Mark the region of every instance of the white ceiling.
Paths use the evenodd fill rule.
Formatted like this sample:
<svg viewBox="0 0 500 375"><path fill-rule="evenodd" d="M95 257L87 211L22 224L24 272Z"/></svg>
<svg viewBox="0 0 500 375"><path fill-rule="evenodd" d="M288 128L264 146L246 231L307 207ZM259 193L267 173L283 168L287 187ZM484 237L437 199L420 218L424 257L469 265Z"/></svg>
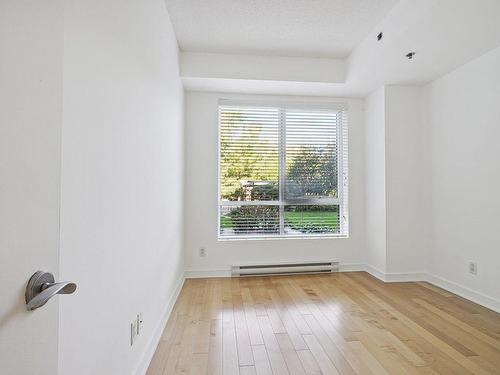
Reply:
<svg viewBox="0 0 500 375"><path fill-rule="evenodd" d="M500 46L500 0L400 0L357 46L346 60L346 75L343 82L334 81L330 83L309 81L289 78L285 80L271 79L263 80L257 76L253 79L240 79L248 77L227 74L221 79L222 74L216 75L183 76L184 86L187 90L195 90L276 94L362 97L384 84L405 84L420 85L434 80L499 46ZM404 55L413 50L417 53L413 60L408 60ZM380 43L376 38L376 34L383 30L384 36ZM339 69L340 64L333 62L327 69ZM221 70L229 71L223 64L219 63ZM310 69L319 69L319 65L310 65ZM255 70L263 70L263 66L257 66Z"/></svg>
<svg viewBox="0 0 500 375"><path fill-rule="evenodd" d="M308 57L346 57L385 16L399 0L165 0L181 50L200 52L215 52Z"/></svg>

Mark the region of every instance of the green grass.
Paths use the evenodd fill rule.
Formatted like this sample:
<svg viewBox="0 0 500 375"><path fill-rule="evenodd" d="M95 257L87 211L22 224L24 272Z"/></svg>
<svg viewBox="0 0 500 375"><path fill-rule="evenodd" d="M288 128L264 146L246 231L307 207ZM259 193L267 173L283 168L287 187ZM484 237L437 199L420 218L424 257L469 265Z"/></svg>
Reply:
<svg viewBox="0 0 500 375"><path fill-rule="evenodd" d="M222 215L220 218L220 224L222 229L227 228L233 228L234 226L231 218L230 218L226 216Z"/></svg>
<svg viewBox="0 0 500 375"><path fill-rule="evenodd" d="M333 231L338 230L338 212L334 211L304 211L300 212L294 211L285 212L285 223L289 225L298 229L303 226L324 227L328 228Z"/></svg>
<svg viewBox="0 0 500 375"><path fill-rule="evenodd" d="M310 229L315 227L320 228L327 228L333 232L338 231L339 227L338 212L334 211L285 211L285 224L295 229L300 230L303 228L308 228ZM222 229L229 229L234 228L233 222L230 217L222 215L220 218L220 224Z"/></svg>

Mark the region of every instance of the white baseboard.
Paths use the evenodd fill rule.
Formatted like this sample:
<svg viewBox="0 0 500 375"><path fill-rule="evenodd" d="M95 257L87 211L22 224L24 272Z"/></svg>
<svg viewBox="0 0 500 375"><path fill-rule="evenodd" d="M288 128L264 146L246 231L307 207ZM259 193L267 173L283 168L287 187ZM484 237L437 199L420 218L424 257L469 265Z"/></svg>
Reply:
<svg viewBox="0 0 500 375"><path fill-rule="evenodd" d="M231 277L231 269L189 269L185 271L185 278L189 279L190 278L210 278L227 277Z"/></svg>
<svg viewBox="0 0 500 375"><path fill-rule="evenodd" d="M500 313L500 300L494 298L472 290L466 287L460 285L456 283L428 273L426 281L443 289L467 299L492 310Z"/></svg>
<svg viewBox="0 0 500 375"><path fill-rule="evenodd" d="M373 276L385 282L405 282L426 281L447 291L453 293L487 308L500 313L500 300L494 298L472 290L456 283L428 273L423 272L417 273L385 273L374 267L369 265L365 265L365 270Z"/></svg>
<svg viewBox="0 0 500 375"><path fill-rule="evenodd" d="M370 265L365 265L365 269L364 270L373 276L377 278L382 281L386 282L386 279L385 272L382 271L377 268Z"/></svg>
<svg viewBox="0 0 500 375"><path fill-rule="evenodd" d="M371 266L360 263L352 263L350 264L340 264L339 272L354 272L365 271L385 282L419 281L423 281L426 280L426 273L385 273ZM190 269L185 271L185 278L202 278L225 277L231 277L231 268L225 269Z"/></svg>
<svg viewBox="0 0 500 375"><path fill-rule="evenodd" d="M366 265L364 270L380 280L388 283L395 282L408 282L427 281L427 274L424 272L419 272L397 273L386 273L370 265Z"/></svg>
<svg viewBox="0 0 500 375"><path fill-rule="evenodd" d="M179 295L185 280L184 274L182 274L177 283L174 290L171 295L161 315L160 319L157 324L153 331L152 336L147 344L142 356L142 358L134 374L139 375L145 375L152 359L168 320Z"/></svg>
<svg viewBox="0 0 500 375"><path fill-rule="evenodd" d="M231 277L231 268L225 269L190 269L185 271L185 276L187 279L192 278L210 278L227 277ZM352 263L354 264L340 264L340 272L348 272L365 271L365 264L358 264Z"/></svg>
<svg viewBox="0 0 500 375"><path fill-rule="evenodd" d="M426 281L427 277L426 273L420 272L410 272L408 273L387 273L386 276L386 282L413 282Z"/></svg>
<svg viewBox="0 0 500 375"><path fill-rule="evenodd" d="M353 263L351 264L340 264L339 272L354 272L365 271L365 265L360 263Z"/></svg>

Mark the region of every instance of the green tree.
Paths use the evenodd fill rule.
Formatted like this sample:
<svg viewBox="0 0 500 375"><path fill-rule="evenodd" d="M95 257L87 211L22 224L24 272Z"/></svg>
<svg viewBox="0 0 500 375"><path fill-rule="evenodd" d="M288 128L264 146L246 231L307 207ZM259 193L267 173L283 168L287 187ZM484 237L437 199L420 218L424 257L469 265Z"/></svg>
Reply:
<svg viewBox="0 0 500 375"><path fill-rule="evenodd" d="M225 119L221 133L221 164L221 195L222 199L237 200L243 193L240 186L240 180L273 181L277 182L279 170L278 160L277 136L273 138L263 132L262 125L248 121L240 114L235 114Z"/></svg>
<svg viewBox="0 0 500 375"><path fill-rule="evenodd" d="M336 197L338 189L337 168L337 159L334 147L330 145L325 147L300 146L297 150L294 150L292 159L287 161L288 166L286 174L286 192L287 198L298 198L310 196L325 196Z"/></svg>

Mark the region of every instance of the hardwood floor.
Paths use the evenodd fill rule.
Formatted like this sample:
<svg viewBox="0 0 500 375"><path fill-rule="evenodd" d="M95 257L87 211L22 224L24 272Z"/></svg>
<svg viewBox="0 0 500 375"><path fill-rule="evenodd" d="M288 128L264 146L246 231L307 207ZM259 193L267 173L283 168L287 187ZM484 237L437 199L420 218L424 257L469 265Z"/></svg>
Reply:
<svg viewBox="0 0 500 375"><path fill-rule="evenodd" d="M490 310L426 283L400 283L386 284L363 272L316 275L302 275L271 277L222 279L188 279L185 283L149 368L147 375L194 374L243 374L477 374L500 374L500 315Z"/></svg>

